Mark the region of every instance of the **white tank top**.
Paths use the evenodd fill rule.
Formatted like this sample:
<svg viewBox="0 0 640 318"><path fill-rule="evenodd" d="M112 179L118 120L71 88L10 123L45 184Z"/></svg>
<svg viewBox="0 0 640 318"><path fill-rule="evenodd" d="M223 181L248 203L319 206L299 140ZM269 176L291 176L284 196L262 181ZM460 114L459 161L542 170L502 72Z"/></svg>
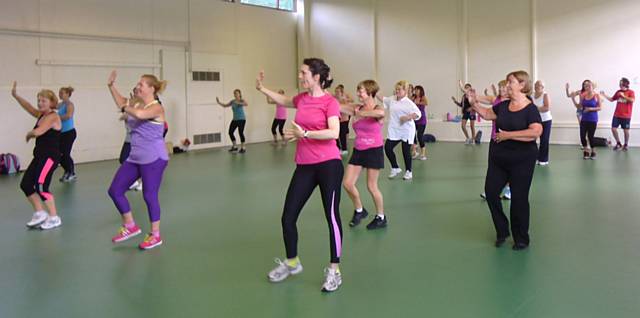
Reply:
<svg viewBox="0 0 640 318"><path fill-rule="evenodd" d="M531 97L533 97L534 104L538 107L542 107L544 104L544 97L545 93L542 93L539 98L535 98L535 95ZM545 112L540 112L540 114L542 122L546 122L547 121L552 120L551 112L549 111Z"/></svg>

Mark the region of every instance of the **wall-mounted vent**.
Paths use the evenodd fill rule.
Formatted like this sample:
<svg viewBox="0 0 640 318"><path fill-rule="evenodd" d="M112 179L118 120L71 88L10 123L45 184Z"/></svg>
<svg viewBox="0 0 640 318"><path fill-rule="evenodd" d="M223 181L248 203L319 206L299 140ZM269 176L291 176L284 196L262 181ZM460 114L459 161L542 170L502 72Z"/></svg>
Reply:
<svg viewBox="0 0 640 318"><path fill-rule="evenodd" d="M221 141L221 133L210 133L206 134L193 135L194 144L195 145L213 143L220 143Z"/></svg>
<svg viewBox="0 0 640 318"><path fill-rule="evenodd" d="M193 71L192 74L192 80L195 81L214 81L219 82L220 80L220 72L200 71Z"/></svg>

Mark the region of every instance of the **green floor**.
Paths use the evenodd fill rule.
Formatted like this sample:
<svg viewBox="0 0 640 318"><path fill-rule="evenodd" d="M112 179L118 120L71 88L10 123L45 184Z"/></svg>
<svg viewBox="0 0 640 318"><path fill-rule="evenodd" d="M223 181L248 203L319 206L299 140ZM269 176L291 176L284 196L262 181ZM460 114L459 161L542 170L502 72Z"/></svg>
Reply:
<svg viewBox="0 0 640 318"><path fill-rule="evenodd" d="M640 153L634 149L624 154L602 149L597 161L583 161L577 146L552 146L551 166L536 169L531 198L532 212L531 249L514 253L509 247L493 248L494 231L486 204L479 198L485 174L487 146L442 143L430 146L427 162L414 161L414 181L386 180L387 169L380 181L390 222L388 229L370 233L363 227L352 229L347 226L353 206L344 192L341 207L344 230L343 286L334 294L321 294L322 270L329 258L328 231L317 192L306 206L299 223L301 258L306 269L302 274L280 284L267 283L266 275L276 257L284 254L279 221L284 194L293 169L293 146L281 150L266 144L251 145L246 155L231 155L222 150L173 155L161 193L164 246L143 253L135 247L142 237L114 246L110 241L118 226L119 216L105 192L118 164L114 161L78 165L79 180L74 184L52 184L64 225L50 232L28 231L24 225L32 212L18 189L19 177L0 177L1 226L0 230L0 317L437 317L636 317L640 316L640 191ZM144 229L148 229L147 217L140 193L130 193L135 215ZM366 206L373 210L369 194L363 191Z"/></svg>

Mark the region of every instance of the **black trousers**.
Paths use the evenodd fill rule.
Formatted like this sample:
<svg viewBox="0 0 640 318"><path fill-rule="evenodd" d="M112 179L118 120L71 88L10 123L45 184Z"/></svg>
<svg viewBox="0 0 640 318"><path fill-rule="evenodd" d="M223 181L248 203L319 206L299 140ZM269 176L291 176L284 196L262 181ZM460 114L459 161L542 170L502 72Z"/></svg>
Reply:
<svg viewBox="0 0 640 318"><path fill-rule="evenodd" d="M27 197L28 197L35 193L39 195L42 201L46 201L52 199L53 195L49 192L49 188L53 174L58 165L58 155L54 156L35 156L30 163L24 174L20 184L21 189Z"/></svg>
<svg viewBox="0 0 640 318"><path fill-rule="evenodd" d="M528 232L530 216L529 193L534 173L537 150L535 143L529 144L525 147L518 147L518 149L505 149L491 141L489 153L489 163L486 176L485 185L486 200L491 213L498 240L509 236L509 221L504 213L500 195L505 185L509 182L511 190L511 206L510 211L511 227L511 233L515 242L529 244L530 240Z"/></svg>
<svg viewBox="0 0 640 318"><path fill-rule="evenodd" d="M331 263L339 263L342 249L342 228L339 210L342 178L344 172L341 160L330 160L322 163L307 165L298 165L295 170L287 192L281 221L286 252L286 257L290 259L298 256L297 245L298 241L297 220L305 204L317 186L319 186L325 214L329 229L330 239L330 243Z"/></svg>
<svg viewBox="0 0 640 318"><path fill-rule="evenodd" d="M597 122L580 121L580 135L581 143L584 148L588 147L593 148L593 140L597 126Z"/></svg>
<svg viewBox="0 0 640 318"><path fill-rule="evenodd" d="M241 142L241 143L245 143L244 129L246 124L246 120L232 120L230 124L228 133L230 138L232 142L233 142L237 141L234 135L236 129L238 129Z"/></svg>
<svg viewBox="0 0 640 318"><path fill-rule="evenodd" d="M276 128L277 128L280 135L280 136L284 136L284 128L286 120L287 119L275 119L274 117L271 128L272 135L276 135Z"/></svg>
<svg viewBox="0 0 640 318"><path fill-rule="evenodd" d="M542 122L543 131L540 137L540 143L538 155L538 161L543 162L549 162L549 144L552 124L552 120Z"/></svg>
<svg viewBox="0 0 640 318"><path fill-rule="evenodd" d="M337 141L337 147L343 151L347 151L348 147L347 142L347 137L349 133L349 121L344 121L346 122L340 122L339 138Z"/></svg>
<svg viewBox="0 0 640 318"><path fill-rule="evenodd" d="M77 134L75 129L71 130L60 134L60 154L61 152L60 164L66 173L75 173L74 164L73 158L71 157L71 153L74 142L76 140Z"/></svg>
<svg viewBox="0 0 640 318"><path fill-rule="evenodd" d="M414 143L418 143L422 149L423 148L425 147L424 137L424 133L426 129L426 125L416 124L416 137Z"/></svg>
<svg viewBox="0 0 640 318"><path fill-rule="evenodd" d="M396 157L394 152L394 148L400 143L402 143L402 152L405 165L407 171L412 171L411 147L409 143L405 141L397 140L391 140L387 139L384 146L386 155L391 164L392 168L399 168Z"/></svg>

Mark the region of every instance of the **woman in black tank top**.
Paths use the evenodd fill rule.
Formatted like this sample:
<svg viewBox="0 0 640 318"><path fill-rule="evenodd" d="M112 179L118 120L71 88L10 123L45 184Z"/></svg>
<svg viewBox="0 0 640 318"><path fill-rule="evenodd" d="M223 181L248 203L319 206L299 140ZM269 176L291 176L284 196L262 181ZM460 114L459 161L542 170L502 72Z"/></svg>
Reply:
<svg viewBox="0 0 640 318"><path fill-rule="evenodd" d="M31 228L39 228L43 230L53 229L61 225L61 220L57 213L54 197L49 191L49 186L54 172L58 164L60 156L59 150L61 129L61 120L55 109L58 103L56 94L50 90L41 90L37 95L38 101L37 108L33 107L28 101L16 94L16 82L14 82L11 93L24 110L37 119L36 126L25 135L28 143L32 138L36 139L32 160L24 174L20 187L33 207L34 213L27 226ZM46 206L48 213L44 209L42 202Z"/></svg>

